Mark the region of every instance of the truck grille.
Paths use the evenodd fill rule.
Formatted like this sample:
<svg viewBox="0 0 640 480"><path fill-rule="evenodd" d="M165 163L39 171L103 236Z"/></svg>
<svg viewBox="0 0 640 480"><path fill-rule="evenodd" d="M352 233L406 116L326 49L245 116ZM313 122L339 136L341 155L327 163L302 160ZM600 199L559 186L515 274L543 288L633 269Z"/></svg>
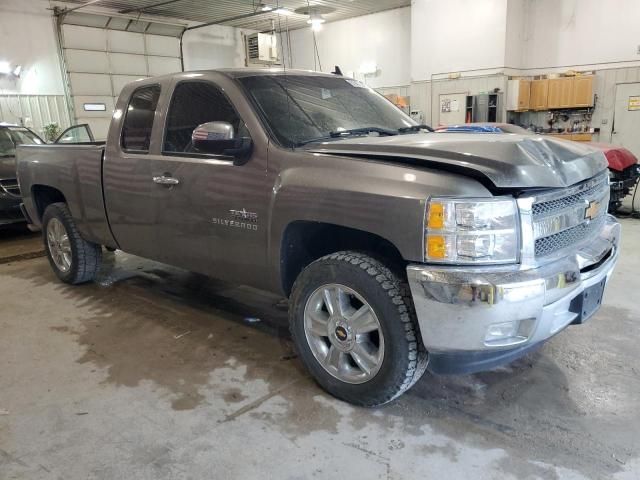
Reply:
<svg viewBox="0 0 640 480"><path fill-rule="evenodd" d="M601 229L604 223L609 200L609 187L608 176L606 172L570 188L538 196L532 207L533 222L535 245L534 253L536 257L544 257L575 246L592 237Z"/></svg>
<svg viewBox="0 0 640 480"><path fill-rule="evenodd" d="M17 179L6 179L0 180L0 191L15 197L20 197L20 190L19 185Z"/></svg>
<svg viewBox="0 0 640 480"><path fill-rule="evenodd" d="M590 237L600 230L604 222L604 216L601 216L595 220L585 224L584 223L555 234L535 240L535 253L536 257L540 257L545 256L579 243L583 240Z"/></svg>

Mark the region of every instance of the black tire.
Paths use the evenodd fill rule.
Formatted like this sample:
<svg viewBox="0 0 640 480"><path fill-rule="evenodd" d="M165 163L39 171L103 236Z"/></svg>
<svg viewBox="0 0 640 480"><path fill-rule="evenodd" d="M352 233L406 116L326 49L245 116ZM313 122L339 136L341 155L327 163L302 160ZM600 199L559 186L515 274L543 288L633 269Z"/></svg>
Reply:
<svg viewBox="0 0 640 480"><path fill-rule="evenodd" d="M43 217L43 236L45 248L50 265L60 280L66 283L73 284L79 284L91 281L95 278L100 268L102 256L102 250L101 246L87 241L82 238L79 233L66 204L64 203L53 203L46 207ZM48 225L53 219L57 219L64 227L67 233L71 250L71 261L70 268L65 272L58 267L52 257L47 237Z"/></svg>
<svg viewBox="0 0 640 480"><path fill-rule="evenodd" d="M389 269L377 260L365 254L351 251L341 251L323 257L309 265L297 278L292 291L290 313L290 331L300 358L320 386L335 397L356 405L370 407L382 405L395 399L411 387L423 374L426 369L428 357L422 343L412 302L407 286ZM304 311L308 300L316 289L330 283L342 284L358 292L369 304L378 318L384 337L384 355L379 371L367 382L356 384L344 382L327 372L314 355L307 340L304 327Z"/></svg>

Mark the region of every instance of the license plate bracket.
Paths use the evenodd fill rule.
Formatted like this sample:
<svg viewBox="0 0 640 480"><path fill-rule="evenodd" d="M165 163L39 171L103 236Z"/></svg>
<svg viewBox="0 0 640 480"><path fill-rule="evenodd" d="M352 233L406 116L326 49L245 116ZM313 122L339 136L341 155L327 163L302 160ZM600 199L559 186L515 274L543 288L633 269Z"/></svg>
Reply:
<svg viewBox="0 0 640 480"><path fill-rule="evenodd" d="M573 321L572 324L579 324L584 323L591 318L596 311L600 308L607 278L605 277L598 283L587 288L579 295L573 299L570 305L570 311L579 314Z"/></svg>

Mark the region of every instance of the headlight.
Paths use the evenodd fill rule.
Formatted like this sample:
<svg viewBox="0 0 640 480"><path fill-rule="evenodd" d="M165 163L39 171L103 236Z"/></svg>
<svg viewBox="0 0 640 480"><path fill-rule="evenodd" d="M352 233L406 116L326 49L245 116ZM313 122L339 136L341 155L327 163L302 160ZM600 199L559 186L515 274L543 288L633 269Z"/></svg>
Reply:
<svg viewBox="0 0 640 480"><path fill-rule="evenodd" d="M515 199L502 197L494 199L483 199L463 198L459 199L443 198L431 198L427 206L425 226L425 257L428 262L438 263L475 264L479 263L494 264L514 263L518 261L519 243L519 232L518 211Z"/></svg>

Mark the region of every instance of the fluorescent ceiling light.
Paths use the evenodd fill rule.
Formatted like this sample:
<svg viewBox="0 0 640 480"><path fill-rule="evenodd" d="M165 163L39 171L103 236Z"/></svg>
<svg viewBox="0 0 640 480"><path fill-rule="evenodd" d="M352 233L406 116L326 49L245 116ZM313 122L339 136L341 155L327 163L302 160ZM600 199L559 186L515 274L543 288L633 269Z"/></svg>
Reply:
<svg viewBox="0 0 640 480"><path fill-rule="evenodd" d="M12 72L11 66L10 66L9 62L4 61L0 61L0 74L8 74Z"/></svg>
<svg viewBox="0 0 640 480"><path fill-rule="evenodd" d="M274 10L274 13L281 15L292 15L293 13L292 11L285 8L276 8L278 9Z"/></svg>
<svg viewBox="0 0 640 480"><path fill-rule="evenodd" d="M12 72L14 76L18 77L21 75L22 71L22 65L17 65L13 70Z"/></svg>
<svg viewBox="0 0 640 480"><path fill-rule="evenodd" d="M307 21L308 24L315 25L319 25L325 23L326 20L320 16L313 16L315 17L310 17Z"/></svg>
<svg viewBox="0 0 640 480"><path fill-rule="evenodd" d="M267 12L273 10L273 8L271 6L263 4L260 5L260 10L263 12Z"/></svg>
<svg viewBox="0 0 640 480"><path fill-rule="evenodd" d="M102 103L84 103L83 107L85 111L106 111L106 104Z"/></svg>
<svg viewBox="0 0 640 480"><path fill-rule="evenodd" d="M322 24L325 23L325 19L320 15L312 15L307 21L307 23L311 25L311 29L314 31L320 31L322 28Z"/></svg>

